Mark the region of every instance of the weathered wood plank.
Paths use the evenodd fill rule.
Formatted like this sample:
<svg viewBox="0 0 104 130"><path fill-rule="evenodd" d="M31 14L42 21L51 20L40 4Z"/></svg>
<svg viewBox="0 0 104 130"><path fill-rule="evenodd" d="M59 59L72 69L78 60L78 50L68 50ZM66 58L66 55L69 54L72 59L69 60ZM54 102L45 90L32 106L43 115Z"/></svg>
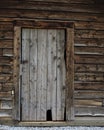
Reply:
<svg viewBox="0 0 104 130"><path fill-rule="evenodd" d="M100 47L98 48L103 47L104 47L104 39L96 38L75 38L75 44L73 44L77 47Z"/></svg>
<svg viewBox="0 0 104 130"><path fill-rule="evenodd" d="M104 71L104 65L102 65L96 64L98 65L90 64L75 64L75 72L78 72L76 73L80 72L84 72L93 73L91 72L96 73L103 73Z"/></svg>
<svg viewBox="0 0 104 130"><path fill-rule="evenodd" d="M0 31L0 39L11 39L9 40L13 39L13 31L11 31L5 30L7 31L4 30L2 31Z"/></svg>
<svg viewBox="0 0 104 130"><path fill-rule="evenodd" d="M57 85L56 87L57 79L56 67L57 63L57 52L56 54L57 48L56 50L57 42L56 40L57 32L56 30L52 30L51 35L51 39L52 37L51 45L53 42L52 51L51 49L52 63L52 118L53 122L55 120L57 120Z"/></svg>
<svg viewBox="0 0 104 130"><path fill-rule="evenodd" d="M103 48L99 47L101 48L95 47L89 47L83 46L85 47L77 47L79 46L75 47L75 54L80 54L84 55L82 54L89 55L87 54L94 55L104 55L104 48L102 47Z"/></svg>
<svg viewBox="0 0 104 130"><path fill-rule="evenodd" d="M61 54L63 53L62 50L61 45L62 43L60 39L60 32L61 34L60 29L58 32L57 30L56 39L56 43L57 41L56 45L57 57L57 63L55 64L57 64L56 68L57 78L57 87L56 85L57 89L57 95L56 93L57 97L56 96L57 104L57 108L56 113L57 115L56 116L57 120L61 120L62 116L61 118L61 104L62 104L61 100L61 96L62 90L61 91L62 85L62 76L61 78L62 74L62 69L61 71L62 67L61 69L61 61L62 63L61 59L62 61L61 57L62 59Z"/></svg>
<svg viewBox="0 0 104 130"><path fill-rule="evenodd" d="M19 56L20 51L19 48L20 50L21 35L21 28L19 27L15 27L14 30L14 58L13 69L14 67L13 72L13 83L15 91L14 104L13 108L14 106L13 112L14 110L14 119L16 120L20 120L20 100L19 95L20 97L19 90L19 63L20 65Z"/></svg>
<svg viewBox="0 0 104 130"><path fill-rule="evenodd" d="M76 30L75 33L75 37L78 38L103 38L104 40L104 31L100 30L99 31L93 30Z"/></svg>
<svg viewBox="0 0 104 130"><path fill-rule="evenodd" d="M64 117L65 111L65 106L66 108L65 103L65 99L66 101L65 96L66 87L64 86L66 86L65 82L66 78L66 70L65 63L66 65L65 60L65 43L66 45L65 40L65 36L66 38L65 34L65 30L63 30L62 32L61 30L60 38L60 42L61 46L60 44L61 48L61 49L60 53L62 50L61 57L60 70L61 71L60 75L62 76L62 80L61 93L61 120L64 120L66 118Z"/></svg>
<svg viewBox="0 0 104 130"><path fill-rule="evenodd" d="M3 100L0 102L1 106L0 109L8 109L6 110L11 109L13 108L13 101L11 100Z"/></svg>
<svg viewBox="0 0 104 130"><path fill-rule="evenodd" d="M3 56L8 56L9 57L13 56L13 49L3 49Z"/></svg>
<svg viewBox="0 0 104 130"><path fill-rule="evenodd" d="M64 69L65 65L64 52L65 47L64 49L65 41L65 31L63 30L58 30L57 33L57 120L64 120L65 104L65 89L63 89L65 86L65 67Z"/></svg>
<svg viewBox="0 0 104 130"><path fill-rule="evenodd" d="M99 30L104 30L104 23L99 22L101 23L97 22L99 23L95 22L82 22L79 21L75 22L75 29L83 29L92 30L90 29Z"/></svg>
<svg viewBox="0 0 104 130"><path fill-rule="evenodd" d="M12 110L10 109L6 110L4 109L0 109L0 117L12 117Z"/></svg>
<svg viewBox="0 0 104 130"><path fill-rule="evenodd" d="M13 48L13 41L11 40L0 40L0 48Z"/></svg>
<svg viewBox="0 0 104 130"><path fill-rule="evenodd" d="M48 56L47 63L48 67L47 68L47 110L51 110L52 112L51 107L52 109L52 92L53 84L52 71L52 43L51 45L52 41L52 31L53 30L49 29L48 30L47 42L48 42L47 46L48 50L47 48L48 53L47 51Z"/></svg>
<svg viewBox="0 0 104 130"><path fill-rule="evenodd" d="M62 21L58 21L50 20L52 21L45 20L47 21L42 20L44 21L40 20L41 21L32 19L30 20L26 21L28 20L24 20L20 21L22 20L17 20L15 21L15 25L25 27L31 27L29 28L33 27L31 28L36 27L42 29L57 29L55 28L60 29L64 29L68 27L70 28L71 27L72 28L73 27L73 23L71 21L69 25L69 22L65 21L64 22Z"/></svg>
<svg viewBox="0 0 104 130"><path fill-rule="evenodd" d="M104 100L100 99L98 99L92 100L93 99L85 100L81 99L83 100L79 100L75 99L74 102L75 107L102 107L102 101Z"/></svg>
<svg viewBox="0 0 104 130"><path fill-rule="evenodd" d="M25 9L23 10L27 9L30 10L28 9L38 10L43 11L41 10L50 11L61 11L59 10L66 12L78 12L82 13L86 12L91 13L104 13L103 6L101 3L99 7L99 4L95 4L93 7L93 4L75 4L69 3L71 4L64 3L59 2L61 3L55 3L57 4L50 2L44 2L46 1L42 2L44 1L38 2L40 1L34 1L28 2L28 1L24 3L24 1L22 4L18 2L12 2L14 1L10 2L9 2L7 5L5 1L3 4L3 1L0 5L0 8L3 9L7 8L8 9L19 9L17 10L21 9Z"/></svg>
<svg viewBox="0 0 104 130"><path fill-rule="evenodd" d="M48 19L46 18L51 19L58 19L62 20L62 19L66 20L70 21L68 20L73 21L73 20L76 21L80 21L78 20L83 21L94 21L103 22L104 20L103 14L98 14L96 15L95 13L91 13L90 16L87 12L85 13L79 13L67 12L63 12L59 11L61 12L47 11L42 11L42 13L39 11L35 11L35 14L33 10L19 10L17 11L16 9L10 10L11 9L6 9L8 13L9 14L5 13L5 11L6 10L2 9L0 11L1 20L5 19L4 20L4 21L7 20L11 21L10 20L10 18L13 18L13 20L16 20L16 16L17 18L19 13L19 17L29 19L37 18L41 18ZM64 15L65 14L67 15Z"/></svg>
<svg viewBox="0 0 104 130"><path fill-rule="evenodd" d="M37 71L38 69L37 75L38 79L37 80L38 87L37 88L37 92L36 90L37 94L37 119L38 121L41 120L41 71L42 67L41 69L42 65L41 67L42 55L42 48L41 43L42 42L38 41L38 55L37 53L38 57L38 60L37 58L38 62L38 64L37 68L38 66ZM38 30L38 40L42 40L40 38L39 32L40 33Z"/></svg>
<svg viewBox="0 0 104 130"><path fill-rule="evenodd" d="M14 82L7 82L5 83L0 83L0 91L6 92L7 91L12 91L14 86L13 83Z"/></svg>
<svg viewBox="0 0 104 130"><path fill-rule="evenodd" d="M29 109L30 115L29 120L35 120L36 122L37 107L36 90L38 85L37 84L37 29L31 29L30 32L30 46L29 44L30 50L30 93L29 91L30 95L30 101L29 105L30 103L30 107Z"/></svg>
<svg viewBox="0 0 104 130"><path fill-rule="evenodd" d="M74 86L75 88L75 90L104 90L104 82L75 82Z"/></svg>
<svg viewBox="0 0 104 130"><path fill-rule="evenodd" d="M0 56L0 62L1 60L0 65L13 65L13 57L6 57Z"/></svg>
<svg viewBox="0 0 104 130"><path fill-rule="evenodd" d="M3 74L9 74L13 73L13 66L4 66L0 65L0 73Z"/></svg>
<svg viewBox="0 0 104 130"><path fill-rule="evenodd" d="M44 57L42 53L45 48L44 47L44 43L45 41L43 40L45 39L46 41L46 35L44 31L46 30L43 30L39 29L38 32L38 78L37 82L38 86L37 91L37 120L40 121L38 120L42 120L46 119L46 109L44 105L46 105L45 100L47 99L43 96L46 96L44 92L46 92L46 90L44 90L44 87L47 87L45 86L43 86L43 82L45 82L44 77L46 78L44 75L43 70L44 72L42 64L43 65L44 64L43 57ZM45 38L43 39L43 36Z"/></svg>
<svg viewBox="0 0 104 130"><path fill-rule="evenodd" d="M52 2L57 4L58 3L68 3L66 4L71 3L77 3L88 4L92 4L96 3L98 2L96 2L92 0L86 0L88 1L80 0L75 1L77 0L59 0L61 1L57 0L37 0L39 1L35 0L31 0L32 3L33 2L46 2L51 3ZM18 3L20 2L16 0L14 1L9 1L14 3ZM28 3L29 2L31 1L26 0L24 0ZM4 3L6 1L1 1L1 3ZM102 3L104 3L102 1L98 3Z"/></svg>
<svg viewBox="0 0 104 130"><path fill-rule="evenodd" d="M41 107L40 112L40 116L41 114L40 119L41 120L46 121L46 98L47 84L47 30L43 29L45 30L40 29L42 30L38 30L39 37L38 42L41 46L41 58L42 58L40 63L41 65L41 80L40 78L41 82L41 90L40 88L41 94L41 100L40 98L41 102L40 107ZM39 48L38 51L40 51Z"/></svg>
<svg viewBox="0 0 104 130"><path fill-rule="evenodd" d="M22 60L23 66L22 81L22 98L21 96L22 100L21 102L22 104L22 120L29 120L29 109L30 95L30 91L29 76L30 76L29 73L29 55L30 51L29 49L30 39L29 34L30 36L30 30L28 29L23 29L22 32Z"/></svg>
<svg viewBox="0 0 104 130"><path fill-rule="evenodd" d="M75 63L76 65L76 63L85 64L104 64L104 56L99 56L95 55L97 56L92 55L94 56L90 55L75 55L74 59Z"/></svg>
<svg viewBox="0 0 104 130"><path fill-rule="evenodd" d="M67 85L66 92L66 120L73 120L74 118L74 107L73 100L74 84L74 44L73 46L74 42L73 44L74 37L74 33L73 28L71 29L67 29L67 35L66 50L66 87Z"/></svg>
<svg viewBox="0 0 104 130"><path fill-rule="evenodd" d="M75 81L82 81L85 82L83 81L88 82L104 82L104 77L103 76L104 74L102 73L75 73L75 79L74 77Z"/></svg>
<svg viewBox="0 0 104 130"><path fill-rule="evenodd" d="M0 92L0 98L7 98L12 97L11 93L12 95L11 91L7 91L9 92Z"/></svg>
<svg viewBox="0 0 104 130"><path fill-rule="evenodd" d="M10 31L13 31L13 23L11 22L1 22L0 20L0 30L3 30L1 31L5 30L8 31L6 30Z"/></svg>
<svg viewBox="0 0 104 130"><path fill-rule="evenodd" d="M96 91L84 90L80 90L78 91L74 91L74 94L75 98L80 99L97 99L104 98L104 91Z"/></svg>
<svg viewBox="0 0 104 130"><path fill-rule="evenodd" d="M86 117L91 116L95 116L93 117L97 116L95 117L99 116L97 117L101 116L100 117L104 116L104 108L102 107L90 107L92 108L86 107L76 107L75 110L75 115L78 116L88 116Z"/></svg>

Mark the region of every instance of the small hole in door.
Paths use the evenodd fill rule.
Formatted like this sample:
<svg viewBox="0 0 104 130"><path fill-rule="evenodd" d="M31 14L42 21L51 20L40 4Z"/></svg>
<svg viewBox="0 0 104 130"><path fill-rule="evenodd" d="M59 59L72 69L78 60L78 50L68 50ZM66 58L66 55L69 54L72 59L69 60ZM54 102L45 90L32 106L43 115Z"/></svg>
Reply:
<svg viewBox="0 0 104 130"><path fill-rule="evenodd" d="M52 121L52 111L51 110L47 110L47 121Z"/></svg>

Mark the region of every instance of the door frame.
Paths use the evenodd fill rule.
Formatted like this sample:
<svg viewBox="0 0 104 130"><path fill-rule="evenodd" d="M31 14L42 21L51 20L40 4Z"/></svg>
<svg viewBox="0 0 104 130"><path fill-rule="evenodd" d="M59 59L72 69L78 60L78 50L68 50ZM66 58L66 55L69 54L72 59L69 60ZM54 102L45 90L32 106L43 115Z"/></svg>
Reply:
<svg viewBox="0 0 104 130"><path fill-rule="evenodd" d="M14 69L13 73L14 91L14 100L13 115L13 119L16 120L21 121L21 107L20 103L21 91L20 92L21 84L21 77L22 73L21 68L21 48L21 32L22 28L31 28L36 29L34 28L47 29L64 29L66 34L65 35L65 45L66 55L65 59L66 63L66 98L66 121L74 120L74 105L73 101L74 93L74 24L68 21L47 21L23 20L18 20L13 23L15 23L14 26L14 60L13 65L14 63L13 71Z"/></svg>

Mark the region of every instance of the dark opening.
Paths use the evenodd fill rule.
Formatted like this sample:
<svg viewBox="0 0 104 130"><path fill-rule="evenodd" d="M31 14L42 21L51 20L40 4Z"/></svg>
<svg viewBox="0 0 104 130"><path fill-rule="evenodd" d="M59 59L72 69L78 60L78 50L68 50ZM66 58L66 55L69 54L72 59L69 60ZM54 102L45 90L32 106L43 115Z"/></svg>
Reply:
<svg viewBox="0 0 104 130"><path fill-rule="evenodd" d="M66 121L66 107L64 110L64 121Z"/></svg>
<svg viewBox="0 0 104 130"><path fill-rule="evenodd" d="M51 110L47 110L47 121L52 121L52 111Z"/></svg>

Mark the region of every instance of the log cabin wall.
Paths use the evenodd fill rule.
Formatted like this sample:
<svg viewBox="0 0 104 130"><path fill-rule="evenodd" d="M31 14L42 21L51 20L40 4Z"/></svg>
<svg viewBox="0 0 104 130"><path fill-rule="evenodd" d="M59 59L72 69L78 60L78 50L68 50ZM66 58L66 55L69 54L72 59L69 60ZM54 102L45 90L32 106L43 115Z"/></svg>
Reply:
<svg viewBox="0 0 104 130"><path fill-rule="evenodd" d="M13 46L14 28L16 20L28 20L32 19L43 20L55 20L68 21L73 22L75 26L74 31L74 60L75 66L74 73L75 71L74 88L75 88L74 93L75 120L79 117L104 117L104 2L100 0L99 1L95 0L59 0L61 1L55 0L20 0L22 1L16 0L4 0L0 2L0 118L7 117L12 118L13 113L12 112L14 95L12 90L14 89L13 80Z"/></svg>

